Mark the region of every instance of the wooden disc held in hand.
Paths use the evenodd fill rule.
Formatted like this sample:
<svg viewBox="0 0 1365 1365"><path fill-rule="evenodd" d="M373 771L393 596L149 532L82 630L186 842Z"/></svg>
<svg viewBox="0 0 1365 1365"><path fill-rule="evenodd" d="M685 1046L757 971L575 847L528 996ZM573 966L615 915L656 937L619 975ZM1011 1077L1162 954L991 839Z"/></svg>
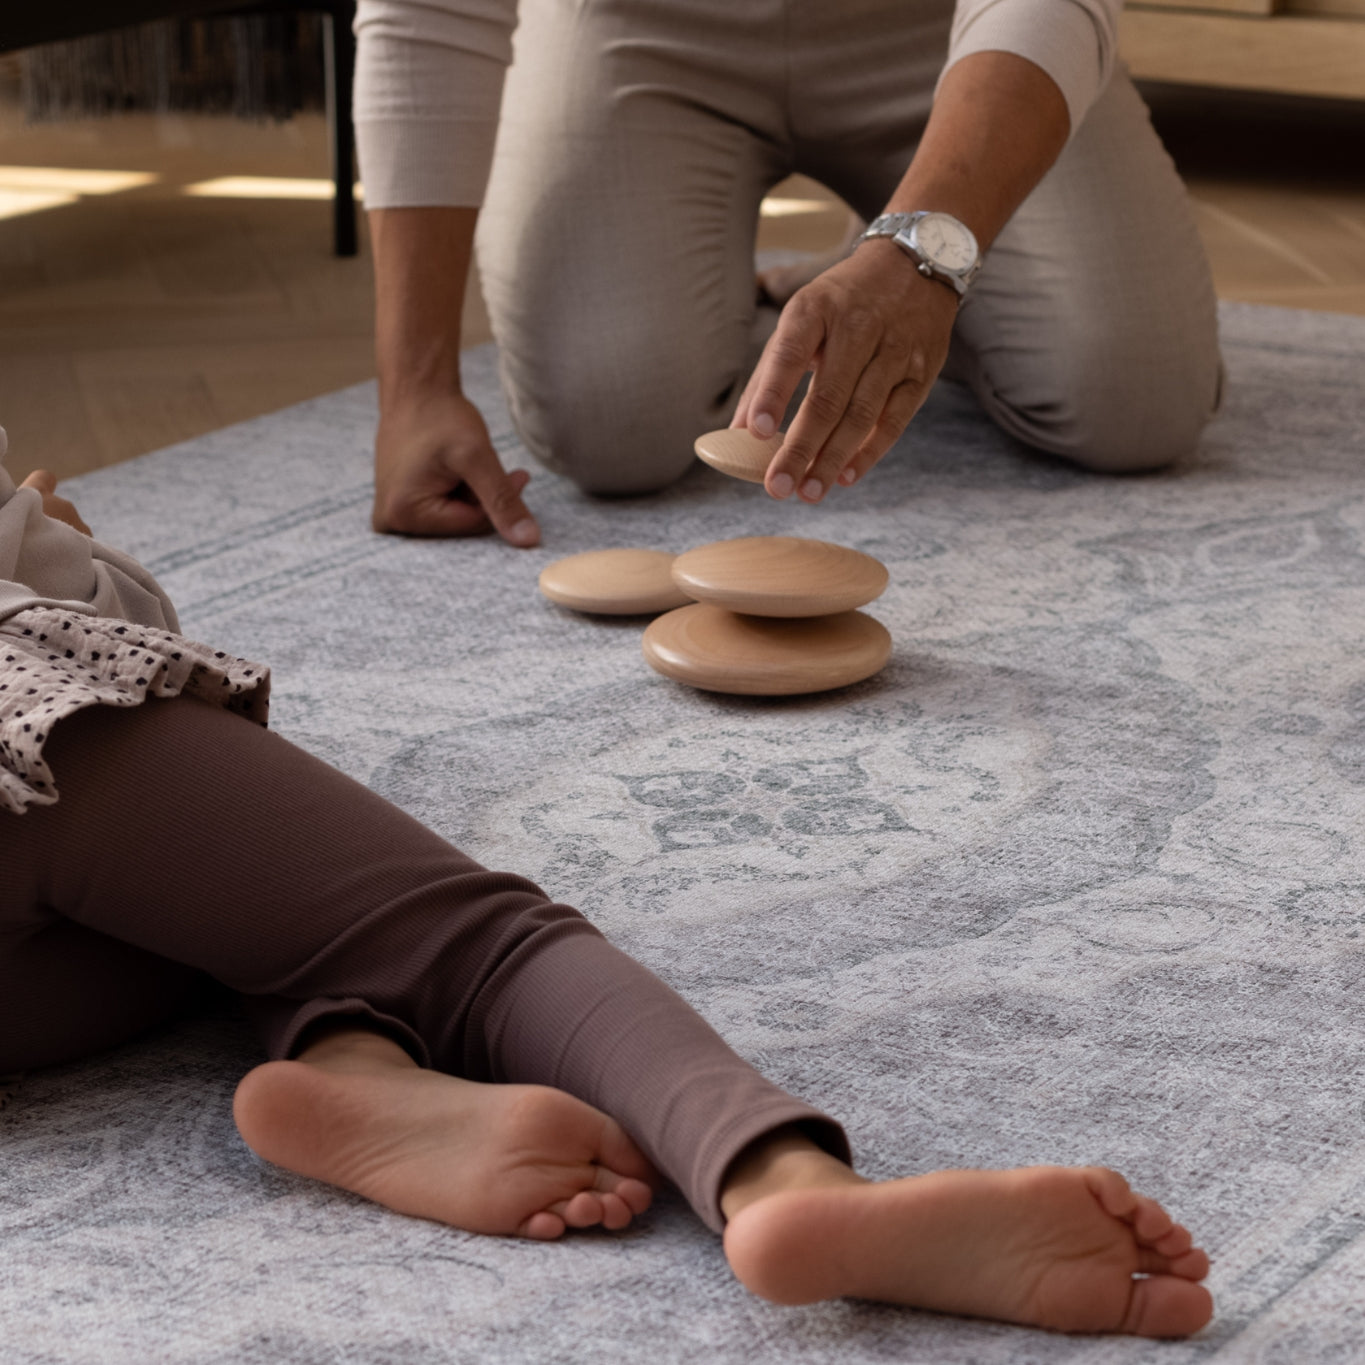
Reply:
<svg viewBox="0 0 1365 1365"><path fill-rule="evenodd" d="M622 548L587 552L561 559L547 566L538 577L540 591L552 601L578 611L610 615L642 615L670 610L693 600L672 579L670 571L674 556L658 550Z"/></svg>
<svg viewBox="0 0 1365 1365"><path fill-rule="evenodd" d="M689 597L735 611L769 617L817 616L847 611L872 601L885 590L889 572L880 561L859 551L822 541L785 536L762 536L720 541L687 551L673 560L672 578Z"/></svg>
<svg viewBox="0 0 1365 1365"><path fill-rule="evenodd" d="M891 652L891 636L880 622L858 611L806 619L774 619L734 614L706 602L675 609L649 624L641 644L646 661L660 673L703 690L740 695L775 696L817 692L845 686L872 676L886 664Z"/></svg>
<svg viewBox="0 0 1365 1365"><path fill-rule="evenodd" d="M762 483L772 459L781 445L784 437L779 433L767 439L756 437L744 428L717 430L700 436L694 441L694 451L700 459L723 473L749 482Z"/></svg>

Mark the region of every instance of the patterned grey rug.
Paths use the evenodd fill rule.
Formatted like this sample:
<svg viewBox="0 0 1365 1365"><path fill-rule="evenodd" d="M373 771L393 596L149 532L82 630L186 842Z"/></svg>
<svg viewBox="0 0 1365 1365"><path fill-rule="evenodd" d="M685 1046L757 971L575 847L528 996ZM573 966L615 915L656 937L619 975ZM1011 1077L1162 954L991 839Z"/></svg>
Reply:
<svg viewBox="0 0 1365 1365"><path fill-rule="evenodd" d="M538 473L531 494L547 533L543 551L377 538L366 530L374 391L364 385L78 481L73 494L98 533L148 562L172 591L189 632L275 665L277 728L398 802L486 862L530 873L662 974L772 1076L844 1118L869 1174L1039 1162L1108 1162L1169 1203L1212 1251L1219 1318L1198 1340L1176 1346L1075 1338L850 1303L783 1311L750 1298L730 1279L717 1243L671 1198L626 1237L577 1236L555 1246L481 1239L403 1218L260 1165L234 1136L228 1099L256 1047L231 1013L195 1020L97 1061L26 1077L1 1114L4 1360L140 1365L150 1362L870 1362L1319 1362L1360 1360L1365 1331L1365 869L1360 834L1365 822L1365 320L1233 307L1224 311L1230 402L1195 462L1158 478L1098 478L1028 454L990 427L965 394L943 387L877 476L818 510L780 504L702 467L668 495L603 506ZM845 693L812 700L728 700L687 690L645 669L638 625L578 618L539 599L534 579L551 557L613 544L683 549L722 536L811 534L871 551L890 564L892 587L873 609L898 642L886 673ZM520 455L495 394L491 355L476 354L469 377L510 460Z"/></svg>

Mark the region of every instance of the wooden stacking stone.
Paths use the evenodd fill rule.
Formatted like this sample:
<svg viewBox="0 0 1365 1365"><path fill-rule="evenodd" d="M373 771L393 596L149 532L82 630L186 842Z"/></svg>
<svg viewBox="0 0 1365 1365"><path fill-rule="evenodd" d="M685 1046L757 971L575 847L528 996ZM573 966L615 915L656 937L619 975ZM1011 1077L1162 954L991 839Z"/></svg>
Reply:
<svg viewBox="0 0 1365 1365"><path fill-rule="evenodd" d="M772 459L782 444L783 437L780 433L766 439L752 435L746 428L732 428L707 433L695 439L694 450L700 459L723 473L749 482L762 483Z"/></svg>
<svg viewBox="0 0 1365 1365"><path fill-rule="evenodd" d="M548 566L540 576L541 591L553 601L580 611L609 614L666 613L650 623L641 641L645 660L661 674L704 690L741 695L774 696L821 692L850 685L876 674L891 656L892 640L884 625L856 609L881 595L889 580L885 566L867 554L827 542L787 536L765 536L714 542L674 558L656 550L609 550L577 555ZM760 484L783 440L779 434L763 441L740 428L700 436L694 446L699 457L725 474Z"/></svg>
<svg viewBox="0 0 1365 1365"><path fill-rule="evenodd" d="M539 590L552 601L581 612L608 615L646 615L669 610L694 600L671 577L672 553L632 547L585 552L559 560L546 567L539 576Z"/></svg>
<svg viewBox="0 0 1365 1365"><path fill-rule="evenodd" d="M870 677L885 665L893 648L890 635L878 621L854 609L880 596L889 580L885 566L869 555L827 542L784 536L738 538L702 546L679 555L672 565L673 581L697 601L658 618L647 629L641 646L647 662L662 674L705 690L746 695L793 695L843 687Z"/></svg>
<svg viewBox="0 0 1365 1365"><path fill-rule="evenodd" d="M813 618L768 618L737 614L708 603L698 603L669 612L653 621L646 630L642 644L645 659L661 674L704 690L730 694L772 696L818 692L849 685L873 675L887 663L893 644L885 627L865 613L850 611Z"/></svg>
<svg viewBox="0 0 1365 1365"><path fill-rule="evenodd" d="M786 536L763 536L720 541L687 551L672 561L672 579L690 598L734 611L768 617L802 617L830 615L863 606L882 594L888 582L888 571L881 562L859 551L823 541Z"/></svg>

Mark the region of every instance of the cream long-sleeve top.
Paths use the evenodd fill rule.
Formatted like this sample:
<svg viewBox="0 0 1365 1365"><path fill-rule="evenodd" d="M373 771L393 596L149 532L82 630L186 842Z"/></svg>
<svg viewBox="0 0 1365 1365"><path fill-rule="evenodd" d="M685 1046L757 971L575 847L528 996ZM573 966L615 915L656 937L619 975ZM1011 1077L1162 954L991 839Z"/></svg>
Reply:
<svg viewBox="0 0 1365 1365"><path fill-rule="evenodd" d="M511 58L518 0L359 0L355 27L359 43L355 91L355 123L367 208L481 205L490 169L504 77ZM1005 51L1031 60L1054 81L1066 101L1073 133L1110 77L1116 59L1117 27L1122 0L957 0L944 70L978 51Z"/></svg>
<svg viewBox="0 0 1365 1365"><path fill-rule="evenodd" d="M96 705L135 707L150 697L167 698L183 694L226 707L264 725L268 711L269 669L182 637L173 604L151 574L133 559L46 515L39 490L18 487L0 464L0 812L22 813L28 806L55 803L58 789L42 752L55 724L75 712ZM0 460L6 451L5 431L0 427Z"/></svg>
<svg viewBox="0 0 1365 1365"><path fill-rule="evenodd" d="M45 607L77 614L112 617L174 632L180 628L172 602L148 572L133 559L44 514L41 492L31 488L17 488L8 472L0 464L0 623L28 608ZM0 461L8 448L5 432L0 427Z"/></svg>

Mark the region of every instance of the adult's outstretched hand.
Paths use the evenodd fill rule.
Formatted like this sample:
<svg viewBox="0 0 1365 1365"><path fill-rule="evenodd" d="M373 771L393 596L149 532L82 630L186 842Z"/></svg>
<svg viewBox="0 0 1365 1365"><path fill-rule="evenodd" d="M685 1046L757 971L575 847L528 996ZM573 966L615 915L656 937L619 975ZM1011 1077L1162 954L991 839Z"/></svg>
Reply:
<svg viewBox="0 0 1365 1365"><path fill-rule="evenodd" d="M375 489L372 523L376 531L418 536L466 536L494 531L511 545L525 549L540 543L540 528L520 496L531 476L525 470L505 471L493 446L481 414L469 400L457 393L441 393L389 406L382 414L376 438Z"/></svg>
<svg viewBox="0 0 1365 1365"><path fill-rule="evenodd" d="M732 424L764 437L774 434L803 375L813 370L813 379L764 481L769 494L784 499L794 491L806 502L819 502L834 484L852 485L877 463L901 435L926 398L945 361L958 302L952 287L921 275L910 258L893 242L873 239L802 288L789 300L739 401Z"/></svg>

